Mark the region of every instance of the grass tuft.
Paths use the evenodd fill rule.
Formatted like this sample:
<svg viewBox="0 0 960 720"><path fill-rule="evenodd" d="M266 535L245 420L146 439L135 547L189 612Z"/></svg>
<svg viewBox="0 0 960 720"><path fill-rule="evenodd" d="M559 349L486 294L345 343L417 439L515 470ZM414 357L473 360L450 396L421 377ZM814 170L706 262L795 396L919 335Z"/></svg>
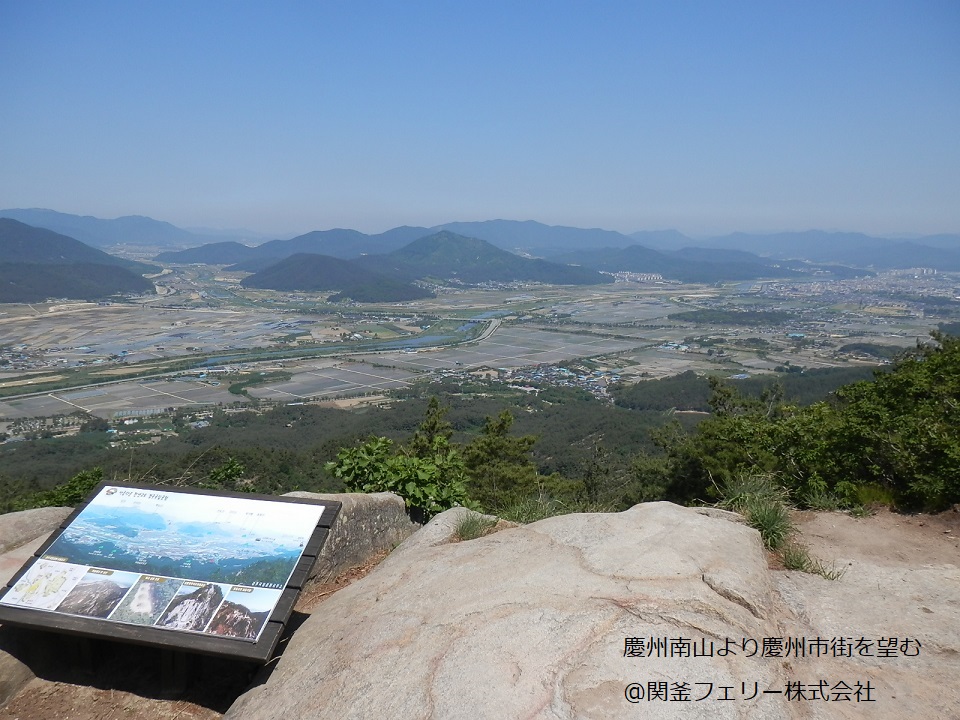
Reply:
<svg viewBox="0 0 960 720"><path fill-rule="evenodd" d="M780 487L773 476L766 474L758 474L754 475L744 475L731 479L719 491L721 499L717 506L740 513L745 513L748 504L754 504L761 500L776 501L786 503L787 495L786 491Z"/></svg>
<svg viewBox="0 0 960 720"><path fill-rule="evenodd" d="M826 491L819 491L806 495L803 499L803 504L808 508L815 511L826 512L831 512L839 510L841 506L841 501L833 494Z"/></svg>
<svg viewBox="0 0 960 720"><path fill-rule="evenodd" d="M892 508L896 506L896 499L893 493L887 488L877 484L865 484L857 486L856 491L856 500L859 505L869 508L881 506L883 507Z"/></svg>
<svg viewBox="0 0 960 720"><path fill-rule="evenodd" d="M826 579L831 581L840 579L845 574L846 570L845 568L837 568L835 564L831 564L829 567L823 564L821 561L814 559L814 565L811 571L807 571L817 574Z"/></svg>
<svg viewBox="0 0 960 720"><path fill-rule="evenodd" d="M764 545L770 550L779 550L785 543L793 528L789 513L789 508L784 502L767 498L748 499L743 508L744 515L749 525L759 531Z"/></svg>
<svg viewBox="0 0 960 720"><path fill-rule="evenodd" d="M538 498L527 498L515 503L491 510L499 517L520 524L528 524L551 517L575 513L605 513L616 512L616 508L602 503L593 503L584 501L569 503L565 503L546 497L542 496Z"/></svg>
<svg viewBox="0 0 960 720"><path fill-rule="evenodd" d="M464 515L459 521L455 529L455 535L459 541L465 541L475 539L483 536L489 533L497 524L497 519L483 516L477 513L470 512Z"/></svg>
<svg viewBox="0 0 960 720"><path fill-rule="evenodd" d="M794 529L790 516L789 496L786 490L777 483L775 476L767 474L743 476L733 479L720 488L720 507L742 513L748 525L759 531L765 547L779 555L786 569L816 574L830 580L836 580L843 576L845 570L825 565L811 554L806 546L789 539ZM814 504L822 505L821 509L835 510L840 505L834 496L824 493L812 498Z"/></svg>
<svg viewBox="0 0 960 720"><path fill-rule="evenodd" d="M799 571L812 574L816 574L828 580L838 580L844 575L845 569L836 567L833 563L829 567L812 555L807 547L799 543L793 542L788 542L781 549L779 554L786 569Z"/></svg>
<svg viewBox="0 0 960 720"><path fill-rule="evenodd" d="M813 559L807 547L797 542L789 542L784 545L781 550L780 555L784 565L787 570L791 570L805 572L809 572L813 562Z"/></svg>

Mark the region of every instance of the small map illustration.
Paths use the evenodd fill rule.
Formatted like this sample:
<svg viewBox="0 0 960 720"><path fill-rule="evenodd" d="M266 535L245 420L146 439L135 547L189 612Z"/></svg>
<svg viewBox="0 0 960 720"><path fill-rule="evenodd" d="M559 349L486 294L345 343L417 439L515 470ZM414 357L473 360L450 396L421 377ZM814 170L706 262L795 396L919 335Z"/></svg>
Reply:
<svg viewBox="0 0 960 720"><path fill-rule="evenodd" d="M87 567L52 561L38 560L4 597L2 602L11 605L20 605L40 609L52 610L57 607L87 572Z"/></svg>

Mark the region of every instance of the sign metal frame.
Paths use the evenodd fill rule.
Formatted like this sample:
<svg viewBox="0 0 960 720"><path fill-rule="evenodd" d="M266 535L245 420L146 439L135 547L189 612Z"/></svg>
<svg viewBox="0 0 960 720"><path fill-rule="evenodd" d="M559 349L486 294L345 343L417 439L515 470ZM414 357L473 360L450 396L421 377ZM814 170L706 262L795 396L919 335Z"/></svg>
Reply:
<svg viewBox="0 0 960 720"><path fill-rule="evenodd" d="M137 644L167 650L180 651L264 664L271 659L290 618L298 595L305 584L342 506L338 501L264 495L161 485L104 481L75 509L0 590L1 600L62 535L100 492L109 487L177 494L323 506L323 511L276 603L255 643L234 638L141 625L136 625L80 615L74 615L16 605L0 604L0 623L97 639Z"/></svg>

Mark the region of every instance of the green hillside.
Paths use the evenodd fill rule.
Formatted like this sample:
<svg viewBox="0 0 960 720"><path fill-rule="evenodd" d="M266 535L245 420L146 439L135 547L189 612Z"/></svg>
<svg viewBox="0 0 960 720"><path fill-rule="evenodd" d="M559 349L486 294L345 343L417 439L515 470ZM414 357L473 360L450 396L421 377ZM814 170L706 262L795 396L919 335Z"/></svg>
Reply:
<svg viewBox="0 0 960 720"><path fill-rule="evenodd" d="M522 257L500 249L482 239L470 238L447 231L443 231L419 239L400 249L384 256L370 256L358 259L356 263L385 274L412 279L429 277L459 281L469 284L492 282L531 281L552 284L584 285L608 283L614 281L610 277L586 268Z"/></svg>
<svg viewBox="0 0 960 720"><path fill-rule="evenodd" d="M77 263L97 264L121 267L137 273L148 273L158 271L155 266L115 257L72 238L47 229L31 226L10 218L0 218L0 261L7 263L52 264L59 265Z"/></svg>
<svg viewBox="0 0 960 720"><path fill-rule="evenodd" d="M101 264L79 263L61 265L16 263L0 263L0 303L23 303L38 302L51 298L65 298L87 300L96 300L123 293L132 293L136 294L153 292L154 286L150 281L123 268Z"/></svg>
<svg viewBox="0 0 960 720"><path fill-rule="evenodd" d="M241 284L246 287L290 291L327 291L336 292L330 299L336 301L351 299L358 302L400 302L432 297L431 293L414 285L370 271L351 262L328 256L304 253L291 256L244 279Z"/></svg>
<svg viewBox="0 0 960 720"><path fill-rule="evenodd" d="M169 251L158 254L155 259L161 262L179 263L186 264L192 263L219 264L240 263L256 256L258 249L233 241L212 243L180 251Z"/></svg>
<svg viewBox="0 0 960 720"><path fill-rule="evenodd" d="M86 245L74 239L46 229L33 227L9 218L0 218L0 303L37 302L50 298L64 298L90 300L105 298L120 293L144 293L153 291L153 284L142 277L140 273L155 271L155 267L118 258Z"/></svg>

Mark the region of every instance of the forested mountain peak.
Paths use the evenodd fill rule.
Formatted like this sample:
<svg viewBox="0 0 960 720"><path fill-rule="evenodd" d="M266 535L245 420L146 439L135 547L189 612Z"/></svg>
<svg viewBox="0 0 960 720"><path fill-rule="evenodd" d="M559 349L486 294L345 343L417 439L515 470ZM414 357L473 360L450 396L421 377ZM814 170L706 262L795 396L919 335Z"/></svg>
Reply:
<svg viewBox="0 0 960 720"><path fill-rule="evenodd" d="M0 258L3 262L16 263L63 264L82 262L109 265L126 266L132 264L89 246L75 239L44 228L35 227L10 218L0 218Z"/></svg>

